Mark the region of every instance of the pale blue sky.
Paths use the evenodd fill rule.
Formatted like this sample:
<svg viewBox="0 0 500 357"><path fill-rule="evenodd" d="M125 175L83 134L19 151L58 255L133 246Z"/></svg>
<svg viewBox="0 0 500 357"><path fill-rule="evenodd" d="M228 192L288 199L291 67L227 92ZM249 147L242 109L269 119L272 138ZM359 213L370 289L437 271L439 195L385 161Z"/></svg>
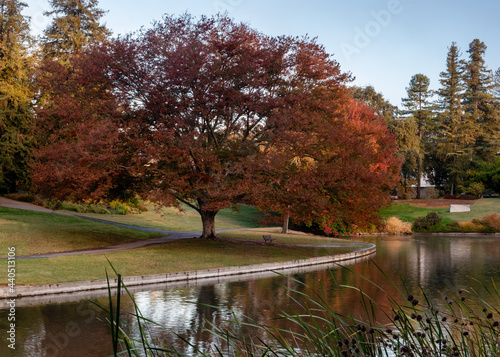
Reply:
<svg viewBox="0 0 500 357"><path fill-rule="evenodd" d="M354 85L372 85L395 105L400 105L401 98L406 96L406 88L413 74L422 73L430 77L432 90L439 87L439 73L444 70L447 51L452 41L456 41L466 59L468 44L477 37L488 46L486 61L489 68L495 70L500 67L500 0L434 0L301 0L149 0L99 0L100 7L108 12L104 20L115 35L128 33L138 29L142 26L149 27L153 20L160 20L164 13L177 15L188 12L196 16L213 14L226 11L230 17L243 22L264 33L272 35L306 35L316 38L340 64L343 70L351 72L356 78ZM24 12L32 17L32 27L35 33L41 33L48 21L43 15L43 10L49 9L48 0L28 0L29 9Z"/></svg>

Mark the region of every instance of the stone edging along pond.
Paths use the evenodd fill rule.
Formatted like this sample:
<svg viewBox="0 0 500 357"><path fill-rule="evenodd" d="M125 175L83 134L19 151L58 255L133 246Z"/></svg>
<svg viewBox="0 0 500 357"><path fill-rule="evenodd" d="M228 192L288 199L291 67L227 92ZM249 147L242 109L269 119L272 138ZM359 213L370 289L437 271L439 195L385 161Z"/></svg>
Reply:
<svg viewBox="0 0 500 357"><path fill-rule="evenodd" d="M281 262L211 269L160 274L126 277L122 278L123 283L128 287L144 285L204 279L264 272L283 270L293 268L325 264L355 259L376 253L376 245L369 243L370 247L357 250L352 252L330 256L312 258ZM48 284L40 285L16 286L14 294L10 292L8 287L0 287L0 299L13 299L19 297L39 296L42 295L75 293L85 291L108 289L108 283L106 279L99 280ZM110 286L117 287L117 278L109 279Z"/></svg>

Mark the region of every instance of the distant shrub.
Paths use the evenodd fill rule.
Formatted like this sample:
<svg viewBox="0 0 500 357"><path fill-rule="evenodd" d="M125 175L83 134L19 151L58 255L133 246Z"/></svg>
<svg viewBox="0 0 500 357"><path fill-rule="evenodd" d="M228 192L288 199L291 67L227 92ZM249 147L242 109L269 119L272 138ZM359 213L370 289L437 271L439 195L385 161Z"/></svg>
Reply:
<svg viewBox="0 0 500 357"><path fill-rule="evenodd" d="M481 221L484 224L488 226L496 231L500 232L500 215L497 213L493 213L484 216Z"/></svg>
<svg viewBox="0 0 500 357"><path fill-rule="evenodd" d="M78 203L65 201L63 202L62 202L59 209L75 212L80 213L91 213L104 214L108 214L111 212L102 204L96 204L82 203Z"/></svg>
<svg viewBox="0 0 500 357"><path fill-rule="evenodd" d="M83 207L83 205L77 203L69 202L62 202L61 205L61 209L69 211L81 213L84 212Z"/></svg>
<svg viewBox="0 0 500 357"><path fill-rule="evenodd" d="M131 208L132 208L132 212L130 213L137 213L149 211L144 203L144 202L136 197L133 197L123 201L123 203ZM134 209L136 209L140 212L138 212L135 210Z"/></svg>
<svg viewBox="0 0 500 357"><path fill-rule="evenodd" d="M474 182L470 184L466 191L469 194L476 197L474 198L476 198L480 197L485 188L484 184L480 182Z"/></svg>
<svg viewBox="0 0 500 357"><path fill-rule="evenodd" d="M90 204L86 206L86 213L107 214L110 214L110 211L102 204Z"/></svg>
<svg viewBox="0 0 500 357"><path fill-rule="evenodd" d="M404 222L399 219L400 218L395 217L391 217L387 220L386 224L385 231L390 234L410 234L412 231L412 224L409 222Z"/></svg>
<svg viewBox="0 0 500 357"><path fill-rule="evenodd" d="M461 229L458 222L452 221L454 222L450 222L445 226L447 227L446 231L451 232L460 232L461 230Z"/></svg>
<svg viewBox="0 0 500 357"><path fill-rule="evenodd" d="M13 200L19 201L21 202L32 203L34 202L36 198L32 195L27 193L11 193L13 194L8 194L4 196Z"/></svg>
<svg viewBox="0 0 500 357"><path fill-rule="evenodd" d="M490 196L496 193L494 190L490 189L485 189L483 192L483 196Z"/></svg>
<svg viewBox="0 0 500 357"><path fill-rule="evenodd" d="M43 201L43 205L44 207L52 210L56 210L61 209L62 205L62 202L58 200L49 199Z"/></svg>
<svg viewBox="0 0 500 357"><path fill-rule="evenodd" d="M462 196L461 194L459 198L462 200L474 200L478 199L479 196L474 195L470 194L463 194Z"/></svg>
<svg viewBox="0 0 500 357"><path fill-rule="evenodd" d="M461 197L458 195L444 195L443 198L446 199L458 199Z"/></svg>
<svg viewBox="0 0 500 357"><path fill-rule="evenodd" d="M474 221L462 222L458 222L458 226L461 232L466 232L475 233L484 232L485 228L485 226L476 220L472 220Z"/></svg>
<svg viewBox="0 0 500 357"><path fill-rule="evenodd" d="M429 187L425 189L425 194L427 198L432 199L437 199L439 196L439 192L433 187Z"/></svg>
<svg viewBox="0 0 500 357"><path fill-rule="evenodd" d="M430 230L431 227L436 225L440 223L442 218L440 217L438 213L434 212L429 212L426 216L417 218L413 223L412 227L413 231L426 231Z"/></svg>
<svg viewBox="0 0 500 357"><path fill-rule="evenodd" d="M125 202L115 200L107 204L105 203L92 203L64 201L64 202L49 200L43 201L43 206L52 209L59 209L73 212L82 213L109 214L118 214L123 215L132 213L137 214L147 210L147 209L143 202L139 200L132 200Z"/></svg>
<svg viewBox="0 0 500 357"><path fill-rule="evenodd" d="M116 213L121 215L125 215L131 211L130 207L129 207L122 202L118 200L115 200L111 202L110 201L109 205L112 210Z"/></svg>
<svg viewBox="0 0 500 357"><path fill-rule="evenodd" d="M115 213L122 215L131 214L139 214L148 210L142 201L135 199L130 199L126 201L114 200L111 202L109 204L110 209Z"/></svg>

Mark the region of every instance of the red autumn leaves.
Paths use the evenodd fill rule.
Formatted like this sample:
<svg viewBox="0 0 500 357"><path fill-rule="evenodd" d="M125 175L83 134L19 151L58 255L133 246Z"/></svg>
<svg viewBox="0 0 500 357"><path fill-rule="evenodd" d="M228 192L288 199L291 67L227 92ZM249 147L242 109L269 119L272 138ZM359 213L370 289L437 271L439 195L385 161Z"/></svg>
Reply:
<svg viewBox="0 0 500 357"><path fill-rule="evenodd" d="M269 211L290 216L299 221L321 221L324 217L354 223L375 221L374 211L388 198L388 191L397 179L399 164L394 155L395 143L383 121L367 107L351 98L346 87L349 77L341 72L338 64L313 40L306 38L270 37L222 16L196 20L187 15L178 18L167 18L135 36L115 39L74 56L68 66L49 61L40 68L38 79L41 89L37 115L37 132L40 138L34 181L40 191L58 198L93 199L108 198L127 189L165 205L187 204L200 212L204 225L203 237L210 238L215 235L214 218L219 210L245 200Z"/></svg>

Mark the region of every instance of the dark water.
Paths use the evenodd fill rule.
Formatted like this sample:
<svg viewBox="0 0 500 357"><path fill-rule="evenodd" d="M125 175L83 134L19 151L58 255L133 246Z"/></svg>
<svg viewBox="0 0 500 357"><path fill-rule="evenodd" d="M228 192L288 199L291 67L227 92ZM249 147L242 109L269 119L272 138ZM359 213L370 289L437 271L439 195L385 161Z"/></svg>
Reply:
<svg viewBox="0 0 500 357"><path fill-rule="evenodd" d="M243 321L254 321L288 328L285 321L273 321L278 311L295 305L294 300L298 295L283 288L279 285L303 292L322 290L328 303L335 311L344 312L350 311L356 316L362 316L359 293L351 289L339 289L335 283L358 287L380 304L386 303L388 295L398 300L402 298L395 287L378 271L373 261L395 281L400 281L400 275L410 291L418 297L420 285L432 300L439 303L444 295L454 294L458 289L473 288L484 294L481 286L469 277L485 282L500 279L500 239L496 237L423 237L397 237L370 240L377 245L377 253L370 258L344 264L354 272L334 266L331 272L324 267L311 271L294 271L287 273L294 279L290 279L274 274L246 277L236 280L173 288L155 287L147 291L135 292L134 297L144 316L152 319L164 327L151 327L153 336L189 353L193 351L174 335L179 335L200 349L207 350L216 340L205 328L211 323L219 326L232 317L228 310L215 309L206 305L225 307L230 306L237 317ZM7 348L6 333L8 329L8 310L0 309L0 356L107 356L112 354L110 332L106 321L107 315L86 298L62 297L52 301L18 300L16 310L16 350ZM92 302L108 307L108 297L92 298ZM133 310L131 301L123 300L122 309L129 312ZM132 317L127 317L133 332L138 330ZM379 286L368 283L362 276L374 282ZM309 288L298 283L304 282Z"/></svg>

